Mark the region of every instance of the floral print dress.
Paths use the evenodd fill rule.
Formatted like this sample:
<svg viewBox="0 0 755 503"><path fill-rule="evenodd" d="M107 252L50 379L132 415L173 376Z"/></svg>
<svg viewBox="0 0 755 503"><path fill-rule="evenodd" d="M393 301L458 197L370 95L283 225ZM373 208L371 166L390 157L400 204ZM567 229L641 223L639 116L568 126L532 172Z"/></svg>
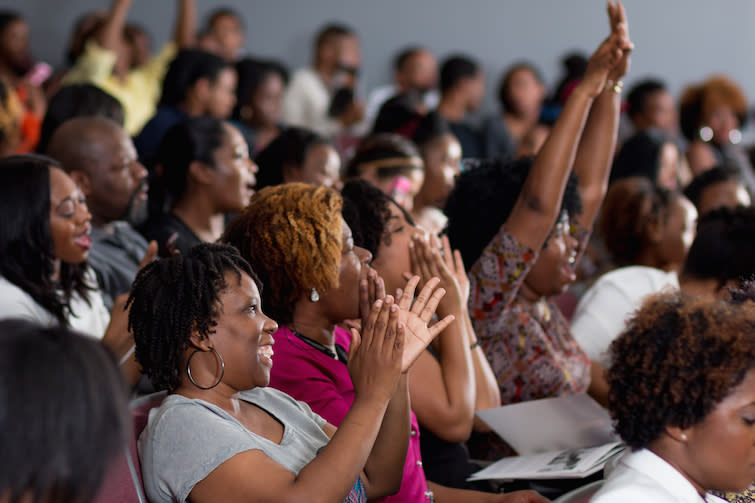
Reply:
<svg viewBox="0 0 755 503"><path fill-rule="evenodd" d="M537 258L537 254L516 240L503 226L470 271L471 292L470 311L477 336L497 378L503 404L513 403L586 391L590 381L590 361L571 335L568 323L556 305L549 298L533 303L524 302L517 297L518 291ZM572 233L579 242L580 256L589 237L589 232L573 225Z"/></svg>
<svg viewBox="0 0 755 503"><path fill-rule="evenodd" d="M590 384L590 361L571 335L568 323L556 305L549 299L543 299L533 304L518 299L517 294L525 278L537 259L537 253L516 240L503 226L469 271L471 292L469 304L471 318L481 346L487 357L498 383L502 405L531 400L585 392ZM475 435L469 445L474 457L481 459L494 459L513 452L493 439L494 435L486 434L482 436ZM571 233L579 242L579 256L584 251L590 232L572 224Z"/></svg>

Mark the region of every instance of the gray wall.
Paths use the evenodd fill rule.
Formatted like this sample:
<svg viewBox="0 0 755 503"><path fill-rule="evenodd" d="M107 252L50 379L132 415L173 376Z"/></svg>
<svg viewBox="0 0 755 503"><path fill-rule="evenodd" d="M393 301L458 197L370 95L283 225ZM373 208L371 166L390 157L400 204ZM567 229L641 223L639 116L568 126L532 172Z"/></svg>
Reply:
<svg viewBox="0 0 755 503"><path fill-rule="evenodd" d="M592 50L609 31L602 0L269 0L197 0L200 17L218 5L231 5L245 16L247 24L247 50L253 54L281 58L291 69L306 64L310 57L310 39L319 26L330 20L342 21L356 27L363 41L364 73L363 88L368 89L390 80L390 60L397 50L408 44L421 42L441 56L460 50L476 56L487 68L489 81L492 85L506 66L521 59L532 60L552 86L559 77L558 59L564 52L571 49ZM748 0L625 0L631 32L636 48L628 83L647 75L662 75L676 94L686 83L697 81L714 72L726 72L742 84L749 96L755 98L755 72L751 70L755 57L755 30L749 29L755 18L755 2ZM67 36L75 19L86 10L109 5L107 0L0 0L0 6L18 9L30 20L33 31L33 46L37 56L54 64L60 63ZM156 43L164 41L171 32L175 1L169 0L135 0L129 19L142 23L152 34Z"/></svg>

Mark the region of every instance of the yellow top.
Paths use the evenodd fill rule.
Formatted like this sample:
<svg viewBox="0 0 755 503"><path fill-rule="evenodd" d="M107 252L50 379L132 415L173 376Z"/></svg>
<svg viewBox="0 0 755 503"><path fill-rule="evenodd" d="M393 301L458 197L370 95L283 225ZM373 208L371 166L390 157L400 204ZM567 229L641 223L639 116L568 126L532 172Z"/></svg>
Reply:
<svg viewBox="0 0 755 503"><path fill-rule="evenodd" d="M139 133L147 121L154 115L161 92L162 81L170 62L177 54L177 45L172 42L166 43L160 51L146 64L129 72L123 81L112 74L117 57L116 52L104 49L94 40L90 40L74 66L64 78L64 84L89 83L96 85L116 98L123 104L125 115L125 129L129 135L134 136Z"/></svg>

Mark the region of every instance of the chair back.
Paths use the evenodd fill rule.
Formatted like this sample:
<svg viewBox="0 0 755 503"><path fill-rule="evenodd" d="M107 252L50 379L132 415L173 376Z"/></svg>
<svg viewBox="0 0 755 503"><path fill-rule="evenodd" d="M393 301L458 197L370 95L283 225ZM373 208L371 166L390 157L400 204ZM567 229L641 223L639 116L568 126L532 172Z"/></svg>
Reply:
<svg viewBox="0 0 755 503"><path fill-rule="evenodd" d="M148 503L144 493L139 460L137 450L137 440L147 424L150 410L160 405L167 394L166 392L158 392L133 400L130 404L133 428L133 434L120 455L113 461L107 470L102 485L92 503Z"/></svg>

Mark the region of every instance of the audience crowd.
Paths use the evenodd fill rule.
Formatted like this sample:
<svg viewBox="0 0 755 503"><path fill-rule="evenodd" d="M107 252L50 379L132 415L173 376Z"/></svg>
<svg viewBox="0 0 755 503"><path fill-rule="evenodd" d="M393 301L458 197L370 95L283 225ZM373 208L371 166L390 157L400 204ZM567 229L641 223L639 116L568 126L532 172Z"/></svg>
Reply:
<svg viewBox="0 0 755 503"><path fill-rule="evenodd" d="M486 71L473 55L457 52L441 58L422 45L406 46L393 60L393 82L360 96L363 59L358 30L341 22L322 26L313 38L311 64L290 72L285 63L244 54L246 21L232 8L217 8L199 25L195 0L177 0L172 39L153 53L149 32L128 20L132 0L112 0L110 7L81 14L70 36L65 67L54 70L31 54L31 21L10 10L0 11L0 272L0 503L338 501L539 503L587 483L470 481L470 476L491 461L518 454L475 413L516 403L585 393L608 411L626 451L607 465L593 502L752 502L755 463L755 172L741 131L749 116L746 94L726 75L702 75L676 101L660 78L633 79L628 16L621 2L607 1L608 27L591 54L564 57L565 75L551 95L539 70L525 59L501 71L496 113L484 113Z"/></svg>

